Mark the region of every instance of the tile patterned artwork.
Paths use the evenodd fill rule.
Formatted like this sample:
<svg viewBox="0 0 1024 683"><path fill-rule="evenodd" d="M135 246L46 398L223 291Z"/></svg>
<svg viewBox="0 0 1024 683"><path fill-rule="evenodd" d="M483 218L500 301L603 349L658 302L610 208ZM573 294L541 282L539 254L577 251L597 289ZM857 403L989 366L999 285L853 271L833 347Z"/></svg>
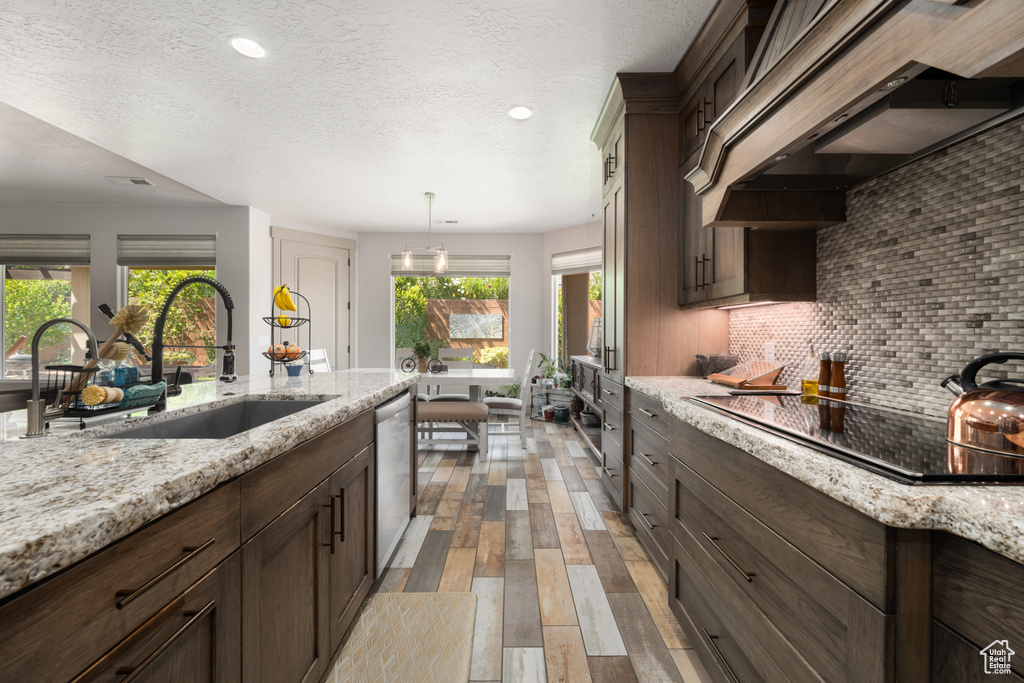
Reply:
<svg viewBox="0 0 1024 683"><path fill-rule="evenodd" d="M1024 351L1024 119L1017 119L903 168L864 183L847 192L847 222L817 233L817 301L740 309L730 311L730 351L745 360L761 358L767 341L775 341L777 359L796 363L785 371L782 379L793 387L799 385L799 370L811 343L815 349L848 352L847 374L850 400L906 409L943 418L953 397L939 383L975 357L998 351ZM985 380L1023 374L1021 363L983 370Z"/></svg>
<svg viewBox="0 0 1024 683"><path fill-rule="evenodd" d="M499 314L461 314L451 313L449 317L449 334L452 339L500 339L504 338L503 329L503 316Z"/></svg>

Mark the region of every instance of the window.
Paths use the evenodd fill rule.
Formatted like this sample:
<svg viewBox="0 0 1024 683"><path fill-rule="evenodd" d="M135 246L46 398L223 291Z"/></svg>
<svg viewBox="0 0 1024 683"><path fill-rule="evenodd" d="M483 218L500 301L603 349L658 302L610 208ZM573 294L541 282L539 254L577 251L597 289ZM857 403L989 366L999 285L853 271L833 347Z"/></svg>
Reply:
<svg viewBox="0 0 1024 683"><path fill-rule="evenodd" d="M2 317L2 348L4 352L0 360L1 376L5 379L31 379L31 342L39 326L51 319L72 317L88 325L90 317L89 286L89 267L65 265L5 265L4 270ZM55 325L44 333L39 343L40 367L50 364L83 363L87 345L85 333L72 325Z"/></svg>
<svg viewBox="0 0 1024 683"><path fill-rule="evenodd" d="M216 314L219 296L209 285L195 284L184 288L175 299L166 321L164 335L164 371L173 366L183 366L196 380L216 378ZM127 303L143 306L149 313L149 320L138 336L147 349L151 348L155 321L172 289L185 278L198 275L216 279L216 269L210 267L185 269L128 267L126 271Z"/></svg>
<svg viewBox="0 0 1024 683"><path fill-rule="evenodd" d="M509 277L411 277L399 276L393 278L395 302L395 349L408 349L418 342L427 341L435 355L439 347L468 348L473 349L473 361L477 363L489 363L498 368L508 368L509 317L508 313Z"/></svg>

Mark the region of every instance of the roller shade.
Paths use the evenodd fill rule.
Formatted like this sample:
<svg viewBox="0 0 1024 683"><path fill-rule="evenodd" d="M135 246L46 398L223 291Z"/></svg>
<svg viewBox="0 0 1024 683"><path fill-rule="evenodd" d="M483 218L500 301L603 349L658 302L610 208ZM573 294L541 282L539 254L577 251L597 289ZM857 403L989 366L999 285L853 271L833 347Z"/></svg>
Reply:
<svg viewBox="0 0 1024 683"><path fill-rule="evenodd" d="M90 265L90 235L40 235L0 235L0 264L35 266L64 265L85 266Z"/></svg>
<svg viewBox="0 0 1024 683"><path fill-rule="evenodd" d="M553 254L551 267L552 275L563 275L583 273L601 269L602 263L602 247L597 247Z"/></svg>
<svg viewBox="0 0 1024 683"><path fill-rule="evenodd" d="M216 266L216 235L183 235L179 236L157 235L119 235L117 246L117 264L121 266L150 267L185 266Z"/></svg>
<svg viewBox="0 0 1024 683"><path fill-rule="evenodd" d="M510 255L455 255L449 254L448 260L449 264L447 270L441 275L445 277L510 277ZM434 272L434 255L427 253L413 255L413 268L409 270L402 270L402 254L391 254L391 274L395 277L421 277L438 275Z"/></svg>

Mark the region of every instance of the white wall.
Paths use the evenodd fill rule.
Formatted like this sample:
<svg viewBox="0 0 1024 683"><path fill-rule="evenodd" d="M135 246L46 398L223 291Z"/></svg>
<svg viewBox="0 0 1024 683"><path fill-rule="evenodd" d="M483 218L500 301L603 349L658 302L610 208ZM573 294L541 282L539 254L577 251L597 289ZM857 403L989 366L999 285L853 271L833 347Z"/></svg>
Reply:
<svg viewBox="0 0 1024 683"><path fill-rule="evenodd" d="M248 255L249 272L248 281L248 290L251 303L251 313L248 317L248 324L239 326L236 335L240 341L244 329L247 333L247 340L249 348L249 373L256 375L262 372L269 372L270 362L262 356L263 346L257 343L260 336L270 336L270 328L262 319L263 315L269 314L271 297L274 285L272 281L273 243L270 232L271 218L267 213L249 207Z"/></svg>
<svg viewBox="0 0 1024 683"><path fill-rule="evenodd" d="M231 292L235 307L233 314L234 342L237 347L237 370L239 374L249 374L250 360L261 357L251 343L250 322L258 309L251 306L250 293L263 302L263 293L250 289L250 208L234 206L195 207L85 205L27 206L0 206L0 233L51 234L91 234L91 299L93 311L89 324L100 338L108 337L110 329L108 321L95 307L104 302L116 309L121 305L121 270L116 264L117 234L217 234L217 279ZM226 336L226 316L218 308L218 342L223 343ZM261 260L266 248L261 241L258 247ZM267 254L265 261L269 270L270 258ZM265 236L269 242L269 227Z"/></svg>
<svg viewBox="0 0 1024 683"><path fill-rule="evenodd" d="M522 372L530 349L545 349L544 296L550 297L550 259L545 263L543 256L544 235L539 233L516 233L512 234L433 234L434 245L443 242L449 254L512 255L511 264L509 325L510 366ZM425 246L427 235L423 232L410 233L360 233L358 249L359 271L357 275L357 351L355 367L390 367L393 361L393 298L389 254L401 252L407 243L411 246Z"/></svg>
<svg viewBox="0 0 1024 683"><path fill-rule="evenodd" d="M603 246L603 229L600 221L596 221L543 234L543 255L544 267L548 275L545 279L545 290L543 298L543 340L545 352L554 351L550 344L554 334L553 326L553 288L550 274L551 256L556 253Z"/></svg>

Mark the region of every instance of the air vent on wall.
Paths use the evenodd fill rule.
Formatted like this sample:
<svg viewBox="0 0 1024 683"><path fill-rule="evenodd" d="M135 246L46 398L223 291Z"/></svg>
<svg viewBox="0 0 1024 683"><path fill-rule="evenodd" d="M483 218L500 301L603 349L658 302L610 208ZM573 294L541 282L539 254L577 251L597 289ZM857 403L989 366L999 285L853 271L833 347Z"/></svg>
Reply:
<svg viewBox="0 0 1024 683"><path fill-rule="evenodd" d="M121 185L130 185L154 187L154 184L150 181L144 178L134 177L119 177L107 176L107 179L116 184Z"/></svg>

